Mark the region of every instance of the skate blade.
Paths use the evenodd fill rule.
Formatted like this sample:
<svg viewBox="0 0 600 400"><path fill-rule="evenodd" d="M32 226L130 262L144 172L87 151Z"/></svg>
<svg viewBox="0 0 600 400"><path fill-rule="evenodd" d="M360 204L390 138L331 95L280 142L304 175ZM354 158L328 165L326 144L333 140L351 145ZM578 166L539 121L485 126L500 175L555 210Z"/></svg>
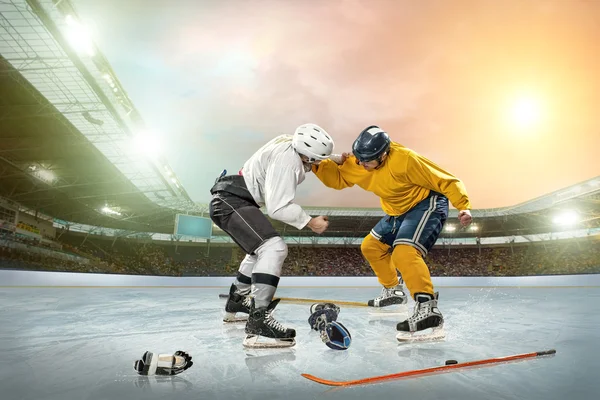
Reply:
<svg viewBox="0 0 600 400"><path fill-rule="evenodd" d="M391 307L399 306L405 308L406 308L408 303L406 302L404 303L394 303L382 305L380 303L376 303L368 306L370 309L388 309Z"/></svg>
<svg viewBox="0 0 600 400"><path fill-rule="evenodd" d="M296 343L295 338L285 339L276 339L264 337L257 335L247 335L243 342L243 346L247 348L285 348L294 346ZM260 337L261 341L258 341Z"/></svg>
<svg viewBox="0 0 600 400"><path fill-rule="evenodd" d="M246 323L248 319L247 317L236 317L238 318L230 319L225 319L224 317L223 322L226 323L238 323L242 322Z"/></svg>
<svg viewBox="0 0 600 400"><path fill-rule="evenodd" d="M403 304L404 305L397 305L387 306L386 308L376 307L371 307L367 313L371 316L377 317L396 316L404 316L408 313L408 309L407 305ZM392 306L396 306L392 308Z"/></svg>
<svg viewBox="0 0 600 400"><path fill-rule="evenodd" d="M246 315L238 316L234 313L230 313L226 312L224 317L223 318L223 323L228 323L247 322L248 318L248 316Z"/></svg>
<svg viewBox="0 0 600 400"><path fill-rule="evenodd" d="M386 313L369 313L369 317L374 318L385 318L387 317L396 319L399 317L405 317L407 316L407 312L388 312Z"/></svg>
<svg viewBox="0 0 600 400"><path fill-rule="evenodd" d="M411 333L401 332L396 335L397 340L402 343L423 342L440 341L445 340L446 335L443 328L439 328L433 330L429 332L415 332Z"/></svg>
<svg viewBox="0 0 600 400"><path fill-rule="evenodd" d="M296 349L292 347L280 348L252 348L246 347L244 350L247 358L261 358L273 356L281 357L285 358L289 355L295 357L295 353Z"/></svg>

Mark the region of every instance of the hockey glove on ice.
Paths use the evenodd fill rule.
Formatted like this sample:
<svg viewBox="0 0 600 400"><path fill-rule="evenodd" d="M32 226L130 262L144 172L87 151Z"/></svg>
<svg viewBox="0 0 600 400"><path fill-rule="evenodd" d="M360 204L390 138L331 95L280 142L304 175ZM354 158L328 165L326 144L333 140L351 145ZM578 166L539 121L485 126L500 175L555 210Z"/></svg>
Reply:
<svg viewBox="0 0 600 400"><path fill-rule="evenodd" d="M155 354L146 350L141 360L135 361L134 368L139 375L176 375L188 369L193 365L192 358L188 353L182 351L178 351L173 354Z"/></svg>
<svg viewBox="0 0 600 400"><path fill-rule="evenodd" d="M316 303L311 306L310 310L311 314L308 319L309 324L313 330L318 331L324 330L327 323L331 322L336 321L339 313L340 309L339 307L332 303Z"/></svg>

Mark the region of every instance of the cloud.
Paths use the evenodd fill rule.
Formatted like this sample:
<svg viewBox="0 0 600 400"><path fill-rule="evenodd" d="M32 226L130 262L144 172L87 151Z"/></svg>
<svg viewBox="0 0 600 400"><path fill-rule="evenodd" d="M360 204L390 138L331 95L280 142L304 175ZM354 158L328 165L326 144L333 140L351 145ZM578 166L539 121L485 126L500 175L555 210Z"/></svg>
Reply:
<svg viewBox="0 0 600 400"><path fill-rule="evenodd" d="M596 149L600 147L600 127L595 106L600 102L600 54L597 47L600 31L595 17L600 13L600 2L456 0L419 2L394 0L344 1L180 1L176 7L160 1L79 0L78 6L85 19L94 23L97 40L147 124L162 132L169 161L194 200L208 202L208 189L222 168L236 169L267 140L280 133L291 133L297 125L310 121L321 125L334 136L337 152L345 151L363 128L374 123L387 130L395 140L427 156L464 180L476 208L512 205L597 175ZM372 195L353 188L351 193L331 191L308 179L299 192L299 202L310 205L379 206ZM517 132L506 119L506 107L522 92L532 93L545 103L544 123L530 133Z"/></svg>

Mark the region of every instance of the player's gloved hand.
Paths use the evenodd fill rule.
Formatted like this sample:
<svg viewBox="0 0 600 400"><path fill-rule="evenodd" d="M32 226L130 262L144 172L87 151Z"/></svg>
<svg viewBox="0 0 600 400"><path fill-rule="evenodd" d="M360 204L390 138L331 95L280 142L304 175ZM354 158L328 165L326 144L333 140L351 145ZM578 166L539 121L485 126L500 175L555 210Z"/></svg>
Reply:
<svg viewBox="0 0 600 400"><path fill-rule="evenodd" d="M188 353L182 351L178 351L173 354L155 354L146 350L141 359L134 362L134 368L139 375L176 375L188 369L193 365L192 358Z"/></svg>

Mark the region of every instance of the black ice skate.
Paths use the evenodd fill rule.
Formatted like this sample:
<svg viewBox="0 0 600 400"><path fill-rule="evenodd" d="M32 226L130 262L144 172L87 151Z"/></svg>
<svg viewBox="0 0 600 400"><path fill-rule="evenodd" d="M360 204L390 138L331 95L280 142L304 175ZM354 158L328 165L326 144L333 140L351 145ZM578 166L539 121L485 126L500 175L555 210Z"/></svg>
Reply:
<svg viewBox="0 0 600 400"><path fill-rule="evenodd" d="M401 305L407 303L407 297L402 289L402 281L396 286L391 288L383 288L380 296L374 299L368 301L368 306L373 307L385 307L393 305Z"/></svg>
<svg viewBox="0 0 600 400"><path fill-rule="evenodd" d="M437 306L439 294L435 293L432 299L431 295L423 294L416 294L415 298L416 302L413 315L406 320L397 324L397 329L399 332L396 339L401 342L426 341L441 340L445 338L445 333L443 329L443 317Z"/></svg>
<svg viewBox="0 0 600 400"><path fill-rule="evenodd" d="M273 318L272 314L280 299L275 299L266 307L255 308L254 298L252 299L249 315L245 330L247 335L243 342L244 347L259 348L270 348L291 347L295 345L296 330L283 327L278 321ZM260 337L267 338L267 341L258 342Z"/></svg>
<svg viewBox="0 0 600 400"><path fill-rule="evenodd" d="M229 295L227 302L225 306L225 315L223 321L227 323L234 322L243 322L247 321L248 317L247 315L238 316L235 314L239 313L248 314L250 309L251 299L250 295L241 295L235 292L236 291L236 287L233 283L230 288Z"/></svg>

